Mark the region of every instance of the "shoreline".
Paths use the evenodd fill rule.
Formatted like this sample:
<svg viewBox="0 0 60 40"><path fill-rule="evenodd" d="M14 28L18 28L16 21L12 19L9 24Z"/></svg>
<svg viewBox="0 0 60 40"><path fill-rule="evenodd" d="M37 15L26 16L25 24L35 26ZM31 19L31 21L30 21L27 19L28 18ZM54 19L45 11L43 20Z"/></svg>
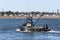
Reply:
<svg viewBox="0 0 60 40"><path fill-rule="evenodd" d="M12 18L18 19L19 18L25 19L27 17L25 16L0 16L0 18L9 18L7 19ZM45 18L50 19L51 18L55 19L53 18L60 18L60 16L41 16L43 17L39 17L43 19ZM33 16L33 18L40 18L38 17L40 16L36 17L38 16Z"/></svg>

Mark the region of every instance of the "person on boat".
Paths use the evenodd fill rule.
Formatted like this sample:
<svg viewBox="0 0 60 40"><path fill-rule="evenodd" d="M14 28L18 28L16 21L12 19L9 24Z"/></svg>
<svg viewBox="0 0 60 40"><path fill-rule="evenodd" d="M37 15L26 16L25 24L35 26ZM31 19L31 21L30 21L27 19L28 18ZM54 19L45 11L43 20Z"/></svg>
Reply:
<svg viewBox="0 0 60 40"><path fill-rule="evenodd" d="M48 28L47 23L43 28L43 29L45 32Z"/></svg>
<svg viewBox="0 0 60 40"><path fill-rule="evenodd" d="M48 29L48 25L46 24L45 28Z"/></svg>

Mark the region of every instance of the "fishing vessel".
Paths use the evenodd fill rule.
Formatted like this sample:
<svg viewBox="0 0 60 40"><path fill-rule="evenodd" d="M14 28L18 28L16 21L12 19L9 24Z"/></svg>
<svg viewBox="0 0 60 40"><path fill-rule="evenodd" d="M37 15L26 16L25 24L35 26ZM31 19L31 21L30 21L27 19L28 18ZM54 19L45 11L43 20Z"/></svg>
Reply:
<svg viewBox="0 0 60 40"><path fill-rule="evenodd" d="M22 26L18 26L20 27L16 29L16 31L21 32L43 32L41 31L46 32L52 30L50 29L52 28L48 27L47 23L45 26L35 26L39 19L40 19L41 15L40 16L35 23L34 21L33 23L33 18L32 17L34 16L27 15L30 17L26 17L26 19Z"/></svg>

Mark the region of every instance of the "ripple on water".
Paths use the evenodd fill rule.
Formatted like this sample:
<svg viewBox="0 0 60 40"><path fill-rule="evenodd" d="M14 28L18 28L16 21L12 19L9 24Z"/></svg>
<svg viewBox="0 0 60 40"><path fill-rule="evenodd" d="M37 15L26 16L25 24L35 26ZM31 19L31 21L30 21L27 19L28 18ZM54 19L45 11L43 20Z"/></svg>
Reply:
<svg viewBox="0 0 60 40"><path fill-rule="evenodd" d="M0 35L0 40L59 40L60 38L60 33L58 32L38 32L26 33L17 32L15 31L17 27L18 29L18 26L22 25L24 21L23 19L0 19L0 27L1 25L0 29L1 29L2 26L2 30L0 30ZM55 30L58 30L56 29L60 30L60 19L40 19L37 23L36 25L39 25L37 26L42 25L48 24L48 26ZM6 27L10 29L3 30L4 27ZM35 18L33 21L35 22Z"/></svg>

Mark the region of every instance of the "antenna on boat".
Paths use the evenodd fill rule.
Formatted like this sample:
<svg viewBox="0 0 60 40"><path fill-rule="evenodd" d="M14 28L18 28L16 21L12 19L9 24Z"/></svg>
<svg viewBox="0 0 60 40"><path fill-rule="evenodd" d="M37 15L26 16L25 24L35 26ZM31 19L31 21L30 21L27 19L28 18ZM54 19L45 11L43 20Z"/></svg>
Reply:
<svg viewBox="0 0 60 40"><path fill-rule="evenodd" d="M39 17L35 23L34 22L34 27L43 14L41 12L41 16L40 14Z"/></svg>

